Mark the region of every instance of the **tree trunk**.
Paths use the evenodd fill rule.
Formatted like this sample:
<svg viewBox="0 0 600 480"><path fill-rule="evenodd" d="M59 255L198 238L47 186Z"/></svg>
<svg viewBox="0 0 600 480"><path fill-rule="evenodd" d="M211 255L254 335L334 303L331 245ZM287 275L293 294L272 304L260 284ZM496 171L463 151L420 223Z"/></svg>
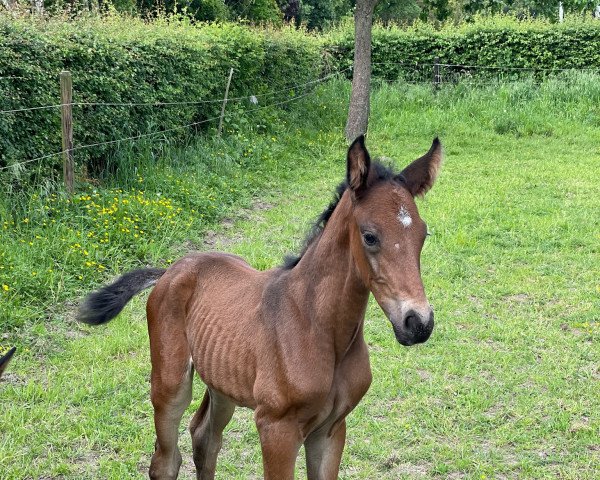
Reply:
<svg viewBox="0 0 600 480"><path fill-rule="evenodd" d="M345 130L347 140L351 142L359 136L367 131L370 106L371 53L371 38L373 11L378 0L357 0L355 11L355 44L352 89L348 117Z"/></svg>

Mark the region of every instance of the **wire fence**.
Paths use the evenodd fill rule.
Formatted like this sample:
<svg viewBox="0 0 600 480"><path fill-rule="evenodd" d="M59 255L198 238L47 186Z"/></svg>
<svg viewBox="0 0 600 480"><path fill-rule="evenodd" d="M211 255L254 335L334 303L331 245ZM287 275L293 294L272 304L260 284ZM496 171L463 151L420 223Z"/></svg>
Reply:
<svg viewBox="0 0 600 480"><path fill-rule="evenodd" d="M576 68L513 67L507 66L491 66L437 63L377 62L373 62L373 77L389 80L398 80L413 84L444 83L454 84L467 81L473 84L487 85L501 81L528 78L546 78L551 75L559 75L568 72L581 72L600 73L600 67ZM73 107L165 107L210 104L221 104L226 98L213 98L194 101L119 102L72 102L68 104ZM255 101L259 99L266 99L293 90L304 89L342 75L351 77L352 67L347 67L324 76L301 84L292 83L277 90L228 98L227 102ZM1 115L40 110L58 109L67 105L61 103L23 107L11 109L0 110ZM25 79L25 77L13 76L0 76L0 79Z"/></svg>
<svg viewBox="0 0 600 480"><path fill-rule="evenodd" d="M167 139L166 134L181 131L227 118L254 113L264 109L282 106L297 101L310 95L314 92L314 87L333 78L339 77L352 68L348 68L299 84L295 83L279 89L260 93L229 98L204 99L196 101L150 102L78 102L61 103L4 110L0 111L0 115L16 114L33 111L52 109L63 109L63 107L124 107L128 108L143 107L163 107L208 104L220 104L246 101L249 105L260 105L252 108L241 109L226 111L220 115L189 123L155 131L147 132L116 139L73 146L69 151L71 155L76 151L119 144L126 142L132 142L143 139L163 136L163 140ZM39 156L0 167L0 171L11 170L17 170L26 165L65 154L65 149L52 153ZM277 99L283 94L287 96L283 99ZM262 102L268 102L264 105L258 104Z"/></svg>
<svg viewBox="0 0 600 480"><path fill-rule="evenodd" d="M0 116L14 115L43 110L81 108L163 108L212 104L236 103L244 107L202 120L164 129L141 133L121 138L72 146L68 149L71 155L77 151L131 142L146 138L159 138L166 139L166 134L185 130L235 115L247 114L268 108L284 105L304 98L311 94L316 86L332 79L342 77L351 78L352 66L334 72L300 84L292 83L280 88L228 98L199 99L195 101L124 102L71 101L67 103L59 102L46 105L38 105L0 110ZM436 88L446 85L466 84L478 86L496 85L500 82L519 80L526 78L538 81L575 72L600 73L600 68L558 68L467 65L444 63L437 59L432 63L386 62L376 62L372 64L374 79L380 78L389 81L398 81L410 84L431 85ZM66 150L63 146L62 150L21 161L11 163L0 167L0 172L12 169L17 171L23 166L65 154ZM25 78L18 76L0 76L0 79L16 80ZM282 94L287 97L281 99Z"/></svg>
<svg viewBox="0 0 600 480"><path fill-rule="evenodd" d="M258 99L267 99L287 92L305 89L332 79L352 70L352 66L338 71L324 76L301 84L291 83L277 90L260 93L250 94L242 96L227 98L201 99L196 101L142 102L80 102L60 103L12 109L0 110L0 115L11 114L31 111L51 109L57 109L65 106L80 107L161 107L210 104L222 104L225 100L229 103L231 102L250 101L257 104ZM20 78L18 77L5 77L8 78Z"/></svg>
<svg viewBox="0 0 600 480"><path fill-rule="evenodd" d="M4 110L0 111L0 114L3 115L24 112L35 111L40 110L55 109L60 108L68 104L60 104L59 104L30 107L23 107L21 108ZM74 104L69 104L72 105Z"/></svg>

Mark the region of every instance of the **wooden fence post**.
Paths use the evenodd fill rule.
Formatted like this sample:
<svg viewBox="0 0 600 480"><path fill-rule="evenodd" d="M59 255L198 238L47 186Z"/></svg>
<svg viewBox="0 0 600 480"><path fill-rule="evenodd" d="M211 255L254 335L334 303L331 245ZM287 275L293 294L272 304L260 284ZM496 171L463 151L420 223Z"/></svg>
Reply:
<svg viewBox="0 0 600 480"><path fill-rule="evenodd" d="M223 122L228 95L229 90L234 70L232 67L230 70L228 79L225 92L224 98L221 111L220 119L218 127L218 136L221 136L223 126Z"/></svg>
<svg viewBox="0 0 600 480"><path fill-rule="evenodd" d="M440 61L439 57L435 57L433 68L433 81L434 89L438 90L441 82L440 67Z"/></svg>
<svg viewBox="0 0 600 480"><path fill-rule="evenodd" d="M563 3L561 2L559 2L558 16L560 24L561 23L563 23L564 19L564 12Z"/></svg>
<svg viewBox="0 0 600 480"><path fill-rule="evenodd" d="M73 145L73 132L72 109L72 80L71 73L67 71L61 71L60 76L61 104L62 149L63 147L63 173L65 186L69 194L74 193L74 170Z"/></svg>
<svg viewBox="0 0 600 480"><path fill-rule="evenodd" d="M42 15L44 12L44 4L43 0L32 0L31 4L32 8L32 13L39 15Z"/></svg>

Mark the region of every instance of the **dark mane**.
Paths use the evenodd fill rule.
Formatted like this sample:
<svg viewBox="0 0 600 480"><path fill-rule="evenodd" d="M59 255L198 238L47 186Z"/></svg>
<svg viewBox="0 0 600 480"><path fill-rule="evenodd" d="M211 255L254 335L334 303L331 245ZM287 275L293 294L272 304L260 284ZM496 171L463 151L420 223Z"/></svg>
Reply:
<svg viewBox="0 0 600 480"><path fill-rule="evenodd" d="M342 197L348 186L347 181L345 180L337 186L333 200L319 216L309 231L304 243L301 253L298 255L287 255L284 259L283 269L293 269L298 263L308 248L323 231L326 225ZM375 183L392 179L396 176L391 168L377 161L370 165L376 175Z"/></svg>

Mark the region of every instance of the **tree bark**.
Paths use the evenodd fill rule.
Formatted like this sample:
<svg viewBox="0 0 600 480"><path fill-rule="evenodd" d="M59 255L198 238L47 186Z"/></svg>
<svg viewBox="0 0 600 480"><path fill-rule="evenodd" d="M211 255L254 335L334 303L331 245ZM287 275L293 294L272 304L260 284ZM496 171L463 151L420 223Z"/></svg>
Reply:
<svg viewBox="0 0 600 480"><path fill-rule="evenodd" d="M355 44L352 89L347 122L345 132L347 140L351 142L359 136L367 132L370 107L371 54L371 44L373 11L378 0L357 0L355 11Z"/></svg>

